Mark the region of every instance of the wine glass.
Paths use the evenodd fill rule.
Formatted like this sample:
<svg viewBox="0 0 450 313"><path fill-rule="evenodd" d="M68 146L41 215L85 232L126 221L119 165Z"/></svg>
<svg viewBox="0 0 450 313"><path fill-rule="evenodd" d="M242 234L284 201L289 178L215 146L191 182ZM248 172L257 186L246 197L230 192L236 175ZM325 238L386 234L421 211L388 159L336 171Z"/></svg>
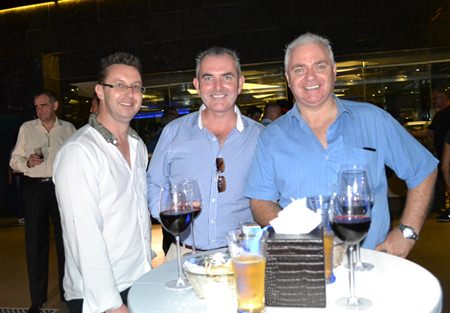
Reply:
<svg viewBox="0 0 450 313"><path fill-rule="evenodd" d="M369 196L369 202L372 209L374 201L374 194L370 186L368 178L367 171L366 167L359 165L346 165L341 168L341 172L347 170L351 169L360 170L359 174L354 174L360 176L355 178L361 182L361 184L367 185L366 189ZM360 245L359 241L356 246L355 253L355 271L370 271L374 268L373 264L366 262L362 262L361 258Z"/></svg>
<svg viewBox="0 0 450 313"><path fill-rule="evenodd" d="M187 202L191 207L193 211L193 219L191 225L190 223L190 227L192 238L192 254L196 254L196 247L194 233L194 221L199 215L201 211L202 200L199 186L196 180L192 179L184 179L177 183L177 187L185 193ZM186 253L183 255L188 255L191 253Z"/></svg>
<svg viewBox="0 0 450 313"><path fill-rule="evenodd" d="M187 201L186 192L181 189L177 185L173 185L170 189L161 189L160 205L159 210L159 214L161 225L170 233L175 236L177 249L178 277L176 280L170 281L165 284L166 288L174 290L184 290L192 288L192 286L185 277L181 267L180 234L189 226L192 221L194 213L191 206Z"/></svg>
<svg viewBox="0 0 450 313"><path fill-rule="evenodd" d="M358 242L362 241L367 235L371 221L371 216L370 189L366 182L367 180L367 174L364 170L356 169L343 170L340 174L337 189L334 200L333 213L331 217L333 232L348 245L347 252L348 263L350 268L349 273L349 280L350 296L337 300L338 305L351 309L361 310L366 309L371 306L371 301L365 298L356 297L355 292L355 268L353 260L353 255Z"/></svg>

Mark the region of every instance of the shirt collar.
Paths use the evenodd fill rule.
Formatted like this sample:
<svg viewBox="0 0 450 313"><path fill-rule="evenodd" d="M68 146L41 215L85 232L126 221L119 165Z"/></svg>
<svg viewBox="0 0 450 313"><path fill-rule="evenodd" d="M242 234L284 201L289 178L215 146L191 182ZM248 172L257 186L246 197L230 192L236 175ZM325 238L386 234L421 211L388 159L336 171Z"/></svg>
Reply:
<svg viewBox="0 0 450 313"><path fill-rule="evenodd" d="M237 116L236 125L236 129L240 132L242 132L244 129L244 124L242 119L240 110L239 110L238 106L235 105L234 108L234 112L235 112ZM206 109L206 105L204 104L202 104L198 112L198 127L203 130L202 114L200 113Z"/></svg>
<svg viewBox="0 0 450 313"><path fill-rule="evenodd" d="M113 145L117 146L118 142L117 137L116 137L105 127L97 120L97 114L94 113L90 115L89 120L89 125L96 129L108 143L112 143ZM136 133L137 132L130 127L129 126L128 135L136 139L140 138L138 137L140 136Z"/></svg>
<svg viewBox="0 0 450 313"><path fill-rule="evenodd" d="M38 117L35 121L35 126L38 127L44 127L44 125L43 125L41 120ZM55 116L55 121L53 127L60 127L61 125L61 123L59 119Z"/></svg>

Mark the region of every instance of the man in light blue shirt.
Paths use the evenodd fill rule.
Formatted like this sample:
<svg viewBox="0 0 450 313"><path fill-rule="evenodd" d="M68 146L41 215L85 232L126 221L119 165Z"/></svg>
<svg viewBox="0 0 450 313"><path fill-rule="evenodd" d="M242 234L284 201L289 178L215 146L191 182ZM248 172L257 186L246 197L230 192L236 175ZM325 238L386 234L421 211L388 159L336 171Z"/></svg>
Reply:
<svg viewBox="0 0 450 313"><path fill-rule="evenodd" d="M262 225L266 225L294 198L323 194L330 194L341 166L349 164L358 164L367 166L375 196L371 225L368 235L363 244L364 247L386 251L405 258L414 245L415 240L405 232L398 228L393 229L388 235L390 220L387 196L387 181L385 173L385 165L394 170L398 177L406 181L408 188L407 200L400 222L412 232L418 234L426 217L436 176L437 160L396 121L386 112L373 105L338 99L333 93L336 76L336 66L329 41L317 35L308 33L299 37L287 47L285 59L286 78L296 101L294 107L286 114L269 125L259 139L254 161L251 168L245 193L251 200L251 206L256 221Z"/></svg>
<svg viewBox="0 0 450 313"><path fill-rule="evenodd" d="M158 202L161 187L167 187L185 178L197 179L201 190L202 202L202 211L194 223L194 237L197 250L209 250L227 246L226 236L228 231L238 228L240 223L253 221L248 199L243 195L248 171L252 160L258 136L263 129L262 125L242 115L235 103L244 83L244 78L241 74L239 60L235 52L224 48L213 47L199 54L197 61L196 76L193 83L203 102L200 110L171 122L164 129L153 154L147 174L148 186L149 206L153 216L158 219ZM189 229L181 237L184 247L189 249L194 244ZM173 258L170 248L165 259Z"/></svg>

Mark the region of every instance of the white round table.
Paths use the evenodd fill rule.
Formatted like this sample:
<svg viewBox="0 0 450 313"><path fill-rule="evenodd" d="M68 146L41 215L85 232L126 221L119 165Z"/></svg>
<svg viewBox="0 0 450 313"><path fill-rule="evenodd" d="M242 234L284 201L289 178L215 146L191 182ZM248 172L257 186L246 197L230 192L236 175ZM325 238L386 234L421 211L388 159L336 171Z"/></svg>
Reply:
<svg viewBox="0 0 450 313"><path fill-rule="evenodd" d="M373 313L403 312L438 313L442 312L442 291L438 280L427 270L411 261L373 250L362 249L361 254L364 261L374 264L375 268L369 272L356 272L356 295L368 298L372 301L372 306L362 312ZM213 299L199 299L192 289L187 291L175 291L167 290L164 286L165 282L177 277L176 261L171 261L157 268L144 275L132 286L128 296L128 307L131 313L162 313L191 312L200 313L209 312L232 313L236 312L236 299L227 292L217 293ZM348 270L342 266L334 269L336 281L326 286L326 296L327 304L326 308L294 308L266 307L266 313L311 312L350 312L335 305L336 299L349 295L348 278Z"/></svg>

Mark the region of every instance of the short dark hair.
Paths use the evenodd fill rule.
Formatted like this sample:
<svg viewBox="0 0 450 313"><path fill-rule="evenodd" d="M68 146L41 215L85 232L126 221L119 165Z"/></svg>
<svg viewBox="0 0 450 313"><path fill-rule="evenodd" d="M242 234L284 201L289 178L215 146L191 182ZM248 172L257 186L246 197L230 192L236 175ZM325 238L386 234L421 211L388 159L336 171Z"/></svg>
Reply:
<svg viewBox="0 0 450 313"><path fill-rule="evenodd" d="M111 65L120 64L131 66L137 69L142 76L142 67L139 58L129 53L125 52L116 52L103 58L100 63L99 82L103 82L107 74L108 69Z"/></svg>
<svg viewBox="0 0 450 313"><path fill-rule="evenodd" d="M196 77L199 78L200 65L204 58L208 56L217 56L228 55L234 60L236 69L238 76L242 75L241 74L241 71L240 60L237 53L235 51L228 48L227 48L215 46L212 47L199 53L196 58Z"/></svg>
<svg viewBox="0 0 450 313"><path fill-rule="evenodd" d="M49 90L43 89L45 90L43 90L39 92L34 95L34 99L39 96L43 95L47 95L51 104L55 103L57 101L57 97L56 97L55 93Z"/></svg>

